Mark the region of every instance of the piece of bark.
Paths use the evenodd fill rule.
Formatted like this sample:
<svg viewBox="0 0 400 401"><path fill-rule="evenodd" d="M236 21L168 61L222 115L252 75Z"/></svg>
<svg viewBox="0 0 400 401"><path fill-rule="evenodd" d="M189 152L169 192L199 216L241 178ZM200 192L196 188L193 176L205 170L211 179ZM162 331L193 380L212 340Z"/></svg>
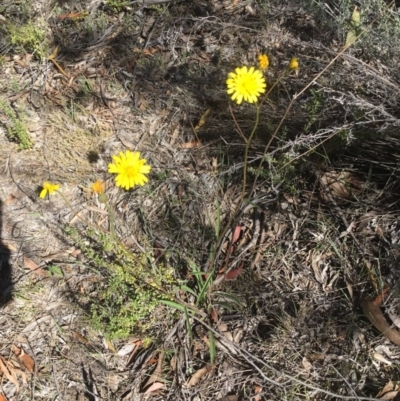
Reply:
<svg viewBox="0 0 400 401"><path fill-rule="evenodd" d="M381 302L377 302L373 300L364 299L361 303L362 308L364 313L374 327L378 330L392 342L397 345L400 345L400 332L396 329L392 328L386 320L380 308Z"/></svg>

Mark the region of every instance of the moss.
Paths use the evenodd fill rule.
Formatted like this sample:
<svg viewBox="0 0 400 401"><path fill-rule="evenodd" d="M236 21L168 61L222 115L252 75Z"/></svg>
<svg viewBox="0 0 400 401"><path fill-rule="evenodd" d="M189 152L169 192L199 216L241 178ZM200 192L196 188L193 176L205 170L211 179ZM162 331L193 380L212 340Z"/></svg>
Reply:
<svg viewBox="0 0 400 401"><path fill-rule="evenodd" d="M47 53L47 48L45 42L45 32L46 26L43 21L36 21L35 23L31 21L31 22L21 26L12 25L12 24L8 26L9 33L11 42L14 47L14 50L18 52L29 52L35 54L39 58L44 58Z"/></svg>

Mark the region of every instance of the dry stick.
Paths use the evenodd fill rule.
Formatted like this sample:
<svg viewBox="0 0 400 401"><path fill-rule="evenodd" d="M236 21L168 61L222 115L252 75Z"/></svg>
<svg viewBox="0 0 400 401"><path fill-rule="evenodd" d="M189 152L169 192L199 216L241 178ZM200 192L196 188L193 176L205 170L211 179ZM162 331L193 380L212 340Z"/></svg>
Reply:
<svg viewBox="0 0 400 401"><path fill-rule="evenodd" d="M266 154L273 140L276 136L279 130L286 118L291 108L296 100L312 85L332 66L337 59L343 55L345 51L349 48L363 35L368 31L377 20L379 18L375 18L355 39L354 42L345 45L343 49L331 60L325 68L302 89L299 93L294 95L277 127L273 133L270 139L264 149L263 155L262 155L258 169L258 172L255 178L250 195L254 192L261 170L262 165ZM384 13L394 4L394 0L384 9Z"/></svg>
<svg viewBox="0 0 400 401"><path fill-rule="evenodd" d="M296 160L297 160L303 157L312 152L320 146L327 141L331 139L344 129L351 126L351 124L347 124L347 125L342 126L320 142L303 153L295 157L291 160L284 164L278 171L279 172L286 168L287 166Z"/></svg>
<svg viewBox="0 0 400 401"><path fill-rule="evenodd" d="M331 365L330 365L342 379L352 393L354 393L355 399L360 400L360 399L357 394L348 381L335 367L333 364Z"/></svg>
<svg viewBox="0 0 400 401"><path fill-rule="evenodd" d="M319 388L302 380L280 371L264 361L255 356L251 353L241 348L235 343L219 333L205 322L195 316L193 318L207 329L213 332L216 338L221 338L225 342L229 343L230 346L240 353L243 358L254 368L259 372L263 379L279 387L285 387L285 384L276 381L266 376L261 369L255 362L263 366L277 374L288 379L288 380L296 383L315 391L323 393L330 396L345 400L356 400L354 399L365 401L382 401L381 399L358 396L360 397L349 396L345 396L331 392L331 391Z"/></svg>

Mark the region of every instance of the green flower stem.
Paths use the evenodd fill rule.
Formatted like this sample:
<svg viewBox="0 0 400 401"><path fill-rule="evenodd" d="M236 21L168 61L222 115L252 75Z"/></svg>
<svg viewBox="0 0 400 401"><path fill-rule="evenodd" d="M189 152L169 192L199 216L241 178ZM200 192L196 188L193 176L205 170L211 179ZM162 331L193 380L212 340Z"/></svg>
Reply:
<svg viewBox="0 0 400 401"><path fill-rule="evenodd" d="M256 117L254 126L252 131L247 141L245 151L244 159L243 178L243 182L241 198L241 202L239 202L239 204L242 202L245 196L246 187L247 181L247 170L248 154L250 145L253 137L258 126L259 120L260 108L257 103L256 106Z"/></svg>

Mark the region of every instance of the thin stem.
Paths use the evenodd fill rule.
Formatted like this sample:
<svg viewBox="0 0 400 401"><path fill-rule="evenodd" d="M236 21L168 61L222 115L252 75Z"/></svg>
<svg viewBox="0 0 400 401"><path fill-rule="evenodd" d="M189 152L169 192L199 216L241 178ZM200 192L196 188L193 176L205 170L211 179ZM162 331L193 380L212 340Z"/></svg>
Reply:
<svg viewBox="0 0 400 401"><path fill-rule="evenodd" d="M248 140L245 136L243 132L236 119L234 114L230 103L229 102L229 107L231 114L233 120L238 130L238 131L244 140L247 145Z"/></svg>
<svg viewBox="0 0 400 401"><path fill-rule="evenodd" d="M250 144L257 128L259 121L260 108L258 104L256 104L256 118L254 126L252 131L246 143L245 153L244 157L243 178L243 182L242 189L239 201L235 210L232 214L228 222L224 227L224 228L218 237L216 249L219 249L220 245L228 231L230 227L232 222L238 215L242 205L245 195L247 180L247 167L248 155ZM211 257L207 266L213 268L214 263L219 252L213 252Z"/></svg>
<svg viewBox="0 0 400 401"><path fill-rule="evenodd" d="M243 183L241 196L239 204L239 208L240 207L245 195L246 186L247 180L247 165L249 148L253 137L258 126L259 120L260 108L257 103L256 106L256 117L254 126L246 144L245 154L244 157L243 178Z"/></svg>
<svg viewBox="0 0 400 401"><path fill-rule="evenodd" d="M254 192L257 182L258 178L260 174L262 165L264 161L265 156L273 140L276 136L279 131L289 112L294 102L297 98L298 97L294 96L288 106L284 114L279 123L268 142L264 149L264 151L260 161L256 176L254 180L250 195Z"/></svg>
<svg viewBox="0 0 400 401"><path fill-rule="evenodd" d="M105 204L108 212L109 214L109 221L110 231L113 238L116 239L115 232L115 222L113 210L111 209L107 196L107 200Z"/></svg>

